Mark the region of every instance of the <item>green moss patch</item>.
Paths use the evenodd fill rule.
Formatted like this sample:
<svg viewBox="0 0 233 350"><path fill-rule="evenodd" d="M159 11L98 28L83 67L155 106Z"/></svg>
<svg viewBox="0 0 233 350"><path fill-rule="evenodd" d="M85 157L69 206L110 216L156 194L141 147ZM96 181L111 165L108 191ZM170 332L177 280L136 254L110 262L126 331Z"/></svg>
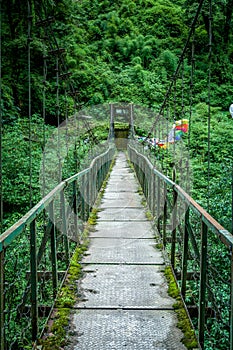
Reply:
<svg viewBox="0 0 233 350"><path fill-rule="evenodd" d="M104 194L105 190L107 186L110 175L113 168L115 164L115 157L114 157L110 165L109 170L102 184L101 188L99 192L95 203L95 207L99 207L100 204ZM94 210L93 208L92 212ZM98 210L97 208L96 210Z"/></svg>
<svg viewBox="0 0 233 350"><path fill-rule="evenodd" d="M50 322L50 326L48 326L47 335L44 339L39 340L39 344L41 345L44 350L54 350L59 349L66 344L67 338L67 328L69 324L70 313L77 299L77 286L76 281L81 277L82 273L82 268L80 262L84 252L86 251L88 244L87 236L82 245L76 249L71 259L66 279L59 293L56 301L54 311L51 317Z"/></svg>
<svg viewBox="0 0 233 350"><path fill-rule="evenodd" d="M98 208L100 204L104 194L104 192L106 188L110 174L115 163L115 159L114 158L109 168L109 171L102 185L96 200L95 205L92 210L90 214L88 219L87 224L92 226L96 225L96 221L97 223L99 209Z"/></svg>
<svg viewBox="0 0 233 350"><path fill-rule="evenodd" d="M198 348L198 344L196 338L195 333L192 326L184 306L178 287L172 271L172 268L169 266L167 266L164 272L165 275L167 279L169 287L168 289L168 293L172 298L176 299L176 303L173 306L176 313L177 314L178 322L177 326L183 332L184 336L182 340L182 343L188 348L186 349L191 349Z"/></svg>
<svg viewBox="0 0 233 350"><path fill-rule="evenodd" d="M115 162L114 159L111 164L109 172L101 188L94 207L91 212L85 229L83 235L83 243L78 247L76 249L71 259L65 282L58 294L53 314L50 318L50 323L47 330L47 334L44 338L39 340L38 343L44 350L60 350L67 342L67 334L70 316L71 311L78 297L77 288L77 281L82 277L82 267L80 263L83 255L87 249L89 243L88 238L89 233L92 229L93 225L95 225L98 218L98 211L99 213L98 205L99 205L105 190L110 173Z"/></svg>
<svg viewBox="0 0 233 350"><path fill-rule="evenodd" d="M121 122L115 122L114 125L114 130L129 130L129 123Z"/></svg>
<svg viewBox="0 0 233 350"><path fill-rule="evenodd" d="M164 247L162 243L158 243L155 245L155 249L156 248L160 250L162 250Z"/></svg>
<svg viewBox="0 0 233 350"><path fill-rule="evenodd" d="M146 216L149 221L153 221L153 216L150 210L147 210L145 214Z"/></svg>
<svg viewBox="0 0 233 350"><path fill-rule="evenodd" d="M71 259L69 269L68 268L66 279L61 289L58 294L55 304L54 310L49 322L46 336L38 341L38 344L42 346L42 349L47 350L55 350L59 349L66 344L67 340L67 330L69 323L71 309L72 309L77 299L77 281L82 275L82 267L80 263L82 257L88 246L87 230L85 230L84 235L84 240L81 246L77 247Z"/></svg>
<svg viewBox="0 0 233 350"><path fill-rule="evenodd" d="M90 215L87 222L89 226L90 225L95 225L97 221L98 217L98 210L99 212L98 208L93 208L91 213L90 214Z"/></svg>

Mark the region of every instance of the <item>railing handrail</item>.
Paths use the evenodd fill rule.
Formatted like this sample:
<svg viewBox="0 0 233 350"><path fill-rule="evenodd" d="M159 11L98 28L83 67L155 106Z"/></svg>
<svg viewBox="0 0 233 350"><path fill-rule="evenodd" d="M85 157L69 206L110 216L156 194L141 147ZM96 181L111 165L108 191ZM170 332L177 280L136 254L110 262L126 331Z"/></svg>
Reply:
<svg viewBox="0 0 233 350"><path fill-rule="evenodd" d="M180 275L180 285L177 279L177 285L180 289L183 300L186 302L186 294L190 293L188 302L192 302L197 309L197 316L192 316L198 320L195 324L199 346L203 350L205 346L205 342L211 341L211 337L216 335L208 333L209 339L207 339L207 332L209 332L211 327L211 322L215 322L219 319L208 314L208 307L214 315L219 315L219 308L224 307L220 317L225 320L224 325L229 324L229 339L224 338L224 342L229 342L229 349L233 350L233 248L233 235L220 224L199 204L177 184L155 168L147 157L133 145L128 145L129 157L133 164L139 181L154 219L155 225L161 238L164 249L168 252L168 256L173 273L176 278ZM228 265L223 264L224 271L217 271L215 265L220 259ZM225 298L221 304L222 297L221 292L222 288L229 291L225 294ZM195 273L198 273L198 278L196 278L195 287L192 283L195 278ZM223 327L219 327L219 331L222 336ZM217 247L216 237L221 244ZM209 252L212 248L213 257ZM219 256L216 255L219 248ZM188 277L188 271L190 274L190 280ZM219 285L219 281L225 285ZM217 289L211 288L216 285ZM192 212L192 218L189 216ZM215 278L215 275L221 278Z"/></svg>
<svg viewBox="0 0 233 350"><path fill-rule="evenodd" d="M112 147L111 144L106 151L95 157L87 168L70 177L66 179L61 182L44 197L32 208L14 224L4 232L0 236L0 253L21 233L48 205L55 197L58 194L69 184L75 181L80 177L88 173L98 159L106 155Z"/></svg>
<svg viewBox="0 0 233 350"><path fill-rule="evenodd" d="M36 342L39 333L43 332L45 325L43 321L39 322L39 309L45 307L50 314L58 292L65 278L59 278L59 272L67 270L70 263L70 258L83 239L84 224L88 219L110 167L115 151L114 144L108 143L108 147L100 154L90 160L90 164L83 170L64 180L55 187L13 225L0 236L0 334L0 349L4 350L10 344L17 344L21 341L27 343ZM17 279L19 293L17 297L21 299L20 303L14 299L12 304L11 294L15 284ZM27 332L27 338L23 339L25 335L21 327L24 323L29 325ZM39 281L46 281L39 272L50 273L45 285ZM25 307L30 309L29 313L24 312ZM10 271L13 262L14 270ZM14 246L11 251L11 244Z"/></svg>
<svg viewBox="0 0 233 350"><path fill-rule="evenodd" d="M144 158L144 159L148 164L151 170L160 178L174 189L180 197L184 199L188 206L190 206L200 217L205 224L216 233L224 244L230 248L233 248L233 235L220 224L200 205L188 194L178 185L154 167L147 157L131 145L129 143L128 147L132 149L139 155Z"/></svg>

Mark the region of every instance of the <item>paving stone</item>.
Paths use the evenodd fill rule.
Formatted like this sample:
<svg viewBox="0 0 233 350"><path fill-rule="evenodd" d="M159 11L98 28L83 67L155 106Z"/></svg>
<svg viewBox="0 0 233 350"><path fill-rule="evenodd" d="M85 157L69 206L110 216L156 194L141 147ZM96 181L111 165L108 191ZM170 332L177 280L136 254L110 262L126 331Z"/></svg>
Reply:
<svg viewBox="0 0 233 350"><path fill-rule="evenodd" d="M133 220L140 221L147 221L146 215L145 214L146 212L144 208L132 208L124 207L116 208L113 207L109 208L104 208L99 212L98 213L98 221L135 221Z"/></svg>
<svg viewBox="0 0 233 350"><path fill-rule="evenodd" d="M101 202L100 208L127 208L143 208L142 202L140 197L132 198L128 198L122 197L124 198L106 199L106 197L102 203Z"/></svg>
<svg viewBox="0 0 233 350"><path fill-rule="evenodd" d="M84 307L97 307L95 306L118 308L123 307L132 308L130 307L145 308L158 308L160 309L172 307L174 300L168 296L167 289L167 284L164 275L164 266L134 265L121 265L117 266L113 265L89 265L84 270L85 275L80 284L79 285L79 293L81 293L83 301L79 302L79 306Z"/></svg>
<svg viewBox="0 0 233 350"><path fill-rule="evenodd" d="M106 193L111 192L133 192L137 193L139 188L139 185L135 182L126 181L124 182L114 181L111 186L107 186L105 190Z"/></svg>
<svg viewBox="0 0 233 350"><path fill-rule="evenodd" d="M71 345L65 348L65 350L121 350L125 349L130 350L183 350L187 348L181 342L183 335L181 331L176 328L177 320L174 311L162 310L150 311L140 311L122 310L83 310L73 315L73 325L72 330L73 336L70 336Z"/></svg>
<svg viewBox="0 0 233 350"><path fill-rule="evenodd" d="M111 192L109 191L104 193L102 202L103 204L106 198L106 200L113 199L118 199L128 201L133 201L137 200L141 202L143 198L142 196L135 196L135 193L133 192L127 192L127 199L126 196L126 191L118 192Z"/></svg>
<svg viewBox="0 0 233 350"><path fill-rule="evenodd" d="M95 231L91 232L90 237L94 237L94 238L98 237L113 238L154 238L155 233L153 228L150 222L149 221L137 222L133 221L129 222L125 221L119 222L108 222L106 225L106 222L102 221L97 221L97 223L95 227Z"/></svg>
<svg viewBox="0 0 233 350"><path fill-rule="evenodd" d="M164 261L162 254L160 250L155 249L155 242L152 238L151 240L145 239L124 239L120 238L116 239L108 238L95 238L97 239L92 239L89 248L85 254L83 261L85 263L102 263L100 262L109 263L147 263L162 264Z"/></svg>

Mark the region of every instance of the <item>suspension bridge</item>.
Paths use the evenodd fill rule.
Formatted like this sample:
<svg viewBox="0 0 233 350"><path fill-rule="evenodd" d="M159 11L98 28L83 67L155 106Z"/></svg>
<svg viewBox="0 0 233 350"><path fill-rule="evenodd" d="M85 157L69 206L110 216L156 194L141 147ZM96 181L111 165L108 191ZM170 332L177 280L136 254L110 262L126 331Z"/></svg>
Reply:
<svg viewBox="0 0 233 350"><path fill-rule="evenodd" d="M112 103L86 111L78 111L78 94L66 66L63 54L64 50L60 48L52 30L53 18L46 16L46 8L41 12L40 4L36 1L32 11L31 1L28 1L27 31L28 83L28 135L30 172L29 176L30 210L9 228L3 230L4 217L3 206L3 155L2 138L4 125L2 109L0 115L0 216L1 224L0 247L0 350L47 349L81 350L152 349L233 349L233 235L223 227L202 207L190 196L192 176L188 150L176 140L177 132L187 132L187 114L191 128L194 69L194 39L195 29L204 1L200 0L190 30L175 71L160 108L156 113L136 106L132 103ZM42 199L34 205L32 180L33 170L32 162L34 137L32 127L32 46L33 11L35 11L44 39L48 40L49 53L44 48L43 57L43 94L42 119L46 123L46 98L49 60L54 61L56 78L54 105L58 129L46 144L44 130L40 182ZM107 140L89 151L81 170L78 166L81 161L78 155L80 140L87 144L94 139L92 120L108 121ZM212 10L211 5L209 9L208 82L208 187L210 180L210 106L212 34L211 30ZM184 61L191 52L189 59L192 65L190 71L189 112L185 111L184 93L177 99L176 82L179 78L184 89ZM65 177L61 171L71 147L74 157L70 163L74 169L71 177ZM171 102L174 106L174 117L180 110L181 121L173 126L169 121ZM68 96L74 100L74 109L72 117L68 117ZM147 136L140 138L134 129L139 125L147 130ZM65 112L59 109L61 89L65 97ZM190 145L190 133L186 144Z"/></svg>
<svg viewBox="0 0 233 350"><path fill-rule="evenodd" d="M13 226L0 235L1 267L1 349L25 349L24 341L30 339L35 348L56 348L57 322L64 311L69 322L60 325L68 342L64 349L141 349L167 349L204 348L204 340L211 337L211 329L224 320L221 324L231 347L232 337L231 297L232 249L233 237L185 192L180 186L156 169L150 160L148 149L131 136L134 121L132 104L121 107L112 103L110 110L110 141L104 152L93 158L89 167L61 182ZM224 249L228 255L223 271L229 275L220 279L211 260L218 252L212 244L217 241L222 245L221 256ZM128 123L128 138L114 138L118 133L115 129L114 112L120 109L126 111ZM221 299L222 289L228 291L227 298ZM94 225L92 229L83 226L86 221ZM89 244L85 243L89 229ZM109 178L105 180L111 166Z"/></svg>

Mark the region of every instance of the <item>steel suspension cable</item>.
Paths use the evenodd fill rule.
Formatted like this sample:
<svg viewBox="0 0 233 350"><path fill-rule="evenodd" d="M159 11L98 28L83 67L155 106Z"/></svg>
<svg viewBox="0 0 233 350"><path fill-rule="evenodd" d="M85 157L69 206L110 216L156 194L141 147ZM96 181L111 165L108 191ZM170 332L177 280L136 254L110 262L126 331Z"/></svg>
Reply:
<svg viewBox="0 0 233 350"><path fill-rule="evenodd" d="M205 1L206 0L200 0L195 16L191 25L187 40L183 48L183 50L179 59L177 67L174 74L172 78L169 86L167 90L163 101L159 111L156 117L156 119L151 129L152 131L156 124L166 104L167 99L171 92L171 90L178 74L180 70L181 65L184 59L186 51L187 51L191 38L195 29L196 24L198 19L203 5ZM151 132L151 130L146 138L147 140L149 136Z"/></svg>
<svg viewBox="0 0 233 350"><path fill-rule="evenodd" d="M209 198L210 200L210 148L211 144L210 140L211 134L211 105L210 107L211 101L211 74L212 54L212 5L212 0L209 0L209 47L208 66L208 182L207 201L207 209L209 212L210 203Z"/></svg>
<svg viewBox="0 0 233 350"><path fill-rule="evenodd" d="M46 142L45 131L46 113L46 92L47 74L47 56L45 46L44 44L43 55L43 108L43 113L42 111L43 117L43 142L42 149L43 153L45 152L45 146ZM42 160L42 184L43 198L45 195L45 188L46 184L45 179L45 156L47 155L43 154Z"/></svg>
<svg viewBox="0 0 233 350"><path fill-rule="evenodd" d="M64 82L65 88L64 86L65 103L65 132L66 148L66 154L69 159L69 145L68 128L68 124L69 120L68 113L68 107L67 90L67 83L66 81Z"/></svg>
<svg viewBox="0 0 233 350"><path fill-rule="evenodd" d="M169 128L170 112L170 107L168 103L166 106L166 135L169 135ZM168 171L168 166L166 166L166 176L169 176ZM168 145L166 148L166 157L168 157ZM168 140L167 141L168 143Z"/></svg>
<svg viewBox="0 0 233 350"><path fill-rule="evenodd" d="M3 187L2 189L3 184L3 180L2 157L3 157L2 150L3 145L2 142L3 133L2 120L2 0L0 0L0 235L3 231Z"/></svg>
<svg viewBox="0 0 233 350"><path fill-rule="evenodd" d="M30 198L30 207L31 209L33 204L32 195L33 197L32 188L32 144L31 135L32 121L31 100L31 40L32 42L31 33L32 21L31 4L30 0L28 0L28 35L27 39L28 53L28 107L29 127L29 175L30 179L29 188L30 194L29 192Z"/></svg>
<svg viewBox="0 0 233 350"><path fill-rule="evenodd" d="M182 143L181 154L181 167L182 165L181 172L181 182L184 186L187 191L189 188L189 160L185 155L187 155ZM183 59L181 70L181 80L182 82L181 87L182 91L181 98L181 119L183 120L185 117L186 112L185 105L185 85L186 87L185 80L185 62ZM188 157L189 159L189 149L188 151Z"/></svg>
<svg viewBox="0 0 233 350"><path fill-rule="evenodd" d="M178 118L182 120L184 117L185 113L184 96L184 91L185 87L184 80L184 59L181 66L181 114L180 112L181 116ZM181 184L185 183L186 174L185 173L186 168L186 164L184 164L183 157L184 153L183 142L181 145L181 155L180 164L181 168L180 175L180 182Z"/></svg>
<svg viewBox="0 0 233 350"><path fill-rule="evenodd" d="M175 78L174 83L174 89L173 104L173 117L174 121L176 121L177 107L177 81Z"/></svg>
<svg viewBox="0 0 233 350"><path fill-rule="evenodd" d="M77 141L79 139L80 135L79 133L80 129L79 120L77 117L77 109L78 103L77 98L75 92L73 98L74 106L73 104L74 114L74 125L75 129L74 142L74 150L73 154L75 166L75 173L77 173L79 168L77 153L78 144Z"/></svg>
<svg viewBox="0 0 233 350"><path fill-rule="evenodd" d="M185 112L184 97L184 86L185 88L184 79L184 61L183 59L182 68L182 72L181 77L182 75L182 91L181 102L182 100L181 112L182 120L184 117Z"/></svg>
<svg viewBox="0 0 233 350"><path fill-rule="evenodd" d="M57 129L57 133L56 148L58 161L57 168L57 173L56 175L58 184L62 179L62 153L60 148L61 146L61 134L60 125L61 121L60 108L60 89L61 85L60 83L60 79L65 78L69 75L66 71L67 70L65 64L63 56L64 49L61 49L58 44L57 40L52 27L52 23L55 22L55 18L49 15L49 4L43 2L35 1L35 9L38 20L37 25L43 27L44 34L44 38L47 42L48 46L46 54L46 61L44 58L44 66L46 63L46 76L47 74L47 55L51 54L55 56L56 64L55 62L56 80L55 84L56 88L56 109ZM67 91L65 88L65 107L67 111ZM45 123L45 107L43 107L44 121ZM44 95L45 93L45 87L46 83L44 83ZM45 101L45 95L42 100Z"/></svg>
<svg viewBox="0 0 233 350"><path fill-rule="evenodd" d="M193 97L193 88L194 82L195 64L195 33L194 31L193 36L191 52L191 70L190 81L189 100L189 121L188 140L188 152L190 152L190 143L191 133L192 119L192 115Z"/></svg>
<svg viewBox="0 0 233 350"><path fill-rule="evenodd" d="M46 130L45 126L46 120L46 93L47 73L47 54L45 44L44 42L43 47L43 83L42 104L42 110L43 126L43 130L42 151L42 196L45 197L46 191L46 183L45 172L46 174L45 167L45 161L46 153L45 155L46 149L46 136L45 134ZM46 232L46 212L44 209L43 214L43 223L44 235ZM41 281L44 281L43 277ZM46 263L45 261L45 266L47 266ZM46 260L46 255L44 259Z"/></svg>
<svg viewBox="0 0 233 350"><path fill-rule="evenodd" d="M173 160L173 170L174 168L176 173L177 168L176 170L175 168L175 164L176 166L175 161L175 129L173 129L173 141L174 141L172 146ZM175 113L174 106L175 100L173 96L173 102L172 100L173 106L173 116L172 114L173 120L173 125L175 122ZM172 95L172 89L175 89L176 88L175 84L174 86L172 86L170 91Z"/></svg>
<svg viewBox="0 0 233 350"><path fill-rule="evenodd" d="M58 165L58 182L59 184L62 180L62 170L61 161L60 142L60 109L59 86L59 69L60 67L59 62L59 58L60 57L56 56L56 107L57 125L57 147Z"/></svg>
<svg viewBox="0 0 233 350"><path fill-rule="evenodd" d="M176 121L177 107L177 77L175 77L174 80L173 88L174 92L173 101L173 119L174 125ZM176 168L177 174L179 169L179 165L178 162L176 167L176 147L175 138L176 134L175 133L175 129L173 129L174 133L173 151L174 167Z"/></svg>

